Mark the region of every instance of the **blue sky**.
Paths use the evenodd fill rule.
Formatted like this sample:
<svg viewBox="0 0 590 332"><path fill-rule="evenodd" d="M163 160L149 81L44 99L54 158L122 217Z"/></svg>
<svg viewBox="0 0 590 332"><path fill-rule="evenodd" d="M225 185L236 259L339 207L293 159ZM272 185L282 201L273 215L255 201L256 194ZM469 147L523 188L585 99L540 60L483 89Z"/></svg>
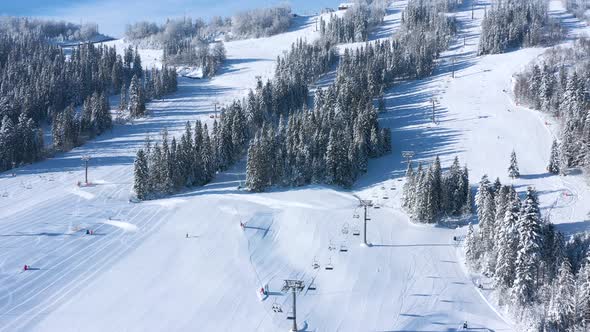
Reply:
<svg viewBox="0 0 590 332"><path fill-rule="evenodd" d="M228 16L238 11L251 8L270 6L285 2L279 0L275 1L269 0L252 0L248 1L242 0L0 0L0 15L23 16L38 16L64 19L75 23L86 22L94 22L99 24L101 32L120 37L126 24L141 20L163 21L168 17L177 17L185 15L196 17L208 18L215 15ZM297 0L288 2L295 12L303 14L315 12L324 7L334 7L338 4L338 0Z"/></svg>

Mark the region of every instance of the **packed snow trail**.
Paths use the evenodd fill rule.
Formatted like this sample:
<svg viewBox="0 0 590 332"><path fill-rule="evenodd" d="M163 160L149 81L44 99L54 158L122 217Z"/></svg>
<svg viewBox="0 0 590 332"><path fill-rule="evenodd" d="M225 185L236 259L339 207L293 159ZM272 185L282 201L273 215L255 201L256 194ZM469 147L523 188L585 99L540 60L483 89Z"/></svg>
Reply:
<svg viewBox="0 0 590 332"><path fill-rule="evenodd" d="M468 165L472 184L477 183L485 173L494 179L498 176L503 183L514 185L521 192L531 185L537 189L544 214L551 211L551 222L559 224L559 229L568 233L587 229L590 201L589 188L581 174L563 177L550 174L546 171L551 145L558 126L554 120L546 118L541 112L530 110L514 104L512 93L513 76L541 54L547 48L527 48L496 55L477 56L482 17L484 13L483 6L476 7L475 19L471 21L471 10L464 10L457 16L462 27L454 45L442 55L434 75L424 80L406 82L388 91L385 97L388 112L382 116L382 125L392 127L393 154L370 162L369 173L357 183L367 196L375 189L374 183L393 177L403 176L406 167L402 162L401 151L416 151L415 161L431 162L436 155L440 156L443 166L449 166L455 156ZM550 15L565 22L565 26L569 27L567 44L572 44L570 39L589 32L589 28L564 11L562 1L556 0L550 2ZM517 154L521 175L520 179L513 180L508 177L509 158L513 148ZM431 122L432 99L436 100L436 125ZM386 169L383 173L370 171L373 169ZM454 66L455 78L451 77Z"/></svg>
<svg viewBox="0 0 590 332"><path fill-rule="evenodd" d="M226 103L244 95L247 90L255 85L257 74L264 79L272 77L276 57L289 48L299 38L315 39L318 35L314 30L313 17L298 17L290 32L267 38L226 43L228 60L217 76L210 80L194 80L179 78L179 91L163 100L157 100L149 104L150 116L144 119L133 120L133 124L121 125L89 142L83 146L41 162L16 169L14 178L10 171L0 174L0 305L0 331L26 330L74 294L88 287L88 282L106 271L159 229L162 223L168 222L177 205L184 200L176 198L132 205L128 201L132 187L133 161L136 150L143 145L144 139L148 134L156 138L160 130L167 128L172 135L180 133L186 121L200 120L210 122L209 115L213 114L213 102ZM75 185L85 177L80 158L85 155L91 155L89 174L92 186L79 188ZM140 50L147 66L157 65L161 51ZM124 45L119 41L111 42L122 52ZM22 272L24 264L30 265L33 269ZM86 235L85 230L93 230L95 235Z"/></svg>
<svg viewBox="0 0 590 332"><path fill-rule="evenodd" d="M481 298L457 260L453 240L454 230L413 225L399 210L400 181L394 180L371 182L370 195L388 202L386 207L370 210L369 241L374 245L368 249L360 247L360 236L352 235L351 229L360 229L362 225L353 215L360 213L356 199L349 192L314 186L257 194L244 193L235 189L244 178L244 164L239 164L207 186L170 198L177 203L174 212L158 230L108 271L91 281L84 291L72 297L34 326L34 330L110 330L124 327L128 331L192 329L222 331L236 330L261 331L287 330L291 324L286 318L290 309L290 298L280 290L284 278L301 278L308 285L313 280L316 290L306 290L298 298L299 325L315 331L441 331L456 330L465 319L474 327L504 331L511 330ZM264 284L269 284L270 297L261 303L255 293ZM391 171L392 164L382 168L371 168L371 174ZM273 312L273 305L281 306L282 312ZM317 270L313 266L314 258L320 265ZM399 20L399 12L389 18ZM334 270L324 269L330 263ZM347 252L340 251L343 246L348 248ZM194 235L186 239L186 232ZM240 221L246 225L242 231ZM109 317L98 320L92 317Z"/></svg>
<svg viewBox="0 0 590 332"><path fill-rule="evenodd" d="M401 161L400 151L416 150L418 159L429 159L440 153L446 165L456 153L469 165L473 182L485 172L505 179L510 150L516 148L524 176L514 184L563 187L550 176L526 176L543 170L551 141L538 113L521 109L507 113L511 98L501 90L510 91L511 76L543 50L534 48L495 56L475 57L483 7L476 8L477 19L471 22L469 0L457 15L463 27L456 44L444 56L433 78L402 84L387 92L388 113L382 115L382 123L394 129L394 151L390 156L370 161L369 173L360 179L354 191L380 204L382 209L371 209L368 236L372 248L360 248L360 237L342 231L362 226L352 215L360 212L351 193L318 185L259 194L248 194L235 189L244 178L244 164L239 164L206 186L170 198L137 204L128 204L133 154L147 131L182 128L185 119L207 119L213 99L229 100L253 85L256 74L269 76L276 56L299 36L314 36L312 20L292 32L266 39L227 43L230 68L211 81L183 81L178 94L170 99L156 102L153 117L136 123L126 135L117 132L61 157L19 170L17 177L0 179L0 191L9 190L9 195L0 199L2 243L1 269L0 331L26 330L93 331L116 330L136 331L229 330L264 331L288 330L289 297L279 291L284 278L301 278L308 285L313 279L317 290L307 290L298 297L298 324L312 331L456 331L465 319L472 328L510 331L510 326L486 303L465 273L452 237L461 231L412 224L400 210L401 177L405 168ZM93 187L76 189L74 185L82 176L79 157L91 151L99 156L91 171L91 178L105 180ZM571 213L585 195L585 187L573 188L579 198L567 202L568 208L556 203L555 213ZM429 124L429 98L439 96L438 125ZM263 283L270 286L270 297L261 303L255 293ZM137 226L135 233L123 228L106 224L108 219ZM457 78L449 79L450 55L456 55ZM35 256L41 270L21 272L23 263L36 267L28 258ZM541 204L554 204L556 193L541 192ZM96 237L84 236L75 229L91 226L98 233ZM396 17L393 10L383 26L390 30ZM274 303L282 306L282 314L271 311ZM71 211L58 210L56 206L71 206ZM313 269L314 256L321 268ZM468 45L461 49L463 35ZM349 252L339 252L343 244ZM329 262L335 269L324 269ZM243 231L239 222L247 223Z"/></svg>

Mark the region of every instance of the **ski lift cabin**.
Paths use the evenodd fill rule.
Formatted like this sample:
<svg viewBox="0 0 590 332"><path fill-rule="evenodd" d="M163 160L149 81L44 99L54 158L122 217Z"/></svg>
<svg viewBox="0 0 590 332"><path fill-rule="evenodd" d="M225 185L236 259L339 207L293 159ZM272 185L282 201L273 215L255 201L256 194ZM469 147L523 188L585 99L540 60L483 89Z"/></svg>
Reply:
<svg viewBox="0 0 590 332"><path fill-rule="evenodd" d="M354 6L354 3L342 3L338 6L338 10L346 10Z"/></svg>

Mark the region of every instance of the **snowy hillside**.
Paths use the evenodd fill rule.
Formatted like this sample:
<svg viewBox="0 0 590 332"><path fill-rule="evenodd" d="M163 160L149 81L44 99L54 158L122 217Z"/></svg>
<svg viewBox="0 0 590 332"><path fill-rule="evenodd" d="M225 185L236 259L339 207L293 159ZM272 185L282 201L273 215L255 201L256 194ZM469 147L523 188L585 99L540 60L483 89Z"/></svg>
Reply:
<svg viewBox="0 0 590 332"><path fill-rule="evenodd" d="M297 297L298 325L304 331L456 331L465 320L475 330L516 331L515 323L488 300L488 291L478 289L463 263L461 243L452 239L466 230L412 223L402 211L400 201L405 169L401 151L415 151L417 160L429 161L438 154L446 168L456 155L468 165L472 184L485 174L521 189L533 184L539 192L543 212L566 233L587 230L590 191L581 174L565 177L550 175L545 170L556 125L538 113L512 103L512 76L543 52L543 48L529 48L492 56L476 56L484 9L476 0L465 0L456 13L461 28L450 49L444 53L432 78L402 83L385 92L387 111L379 116L382 125L393 129L393 154L369 162L369 171L349 190L317 185L300 188L281 188L257 195L236 189L246 180L244 161L217 176L214 182L167 198L130 204L134 156L147 134L156 135L164 127L177 136L189 119L210 122L214 101L223 104L245 95L259 77L272 77L276 58L299 38L316 39L315 17L300 17L289 32L270 37L225 43L228 59L218 75L208 81L179 78L178 93L147 105L151 116L118 127L81 147L51 159L0 174L0 331L287 331L293 322L287 319L291 306L291 294L281 291L284 279L302 279L307 287ZM406 1L393 1L382 24L369 39L387 38L399 28ZM571 37L590 30L565 12L560 0L551 0L551 14L571 28ZM355 195L371 200L380 208L369 207L368 247L362 246L362 210ZM522 178L510 181L507 170L511 150L518 153ZM141 50L144 67L161 65L161 51ZM89 176L92 186L78 187L84 176L81 156L91 155ZM261 302L256 293L264 284L269 284L269 296ZM430 123L432 98L436 98L436 124ZM318 85L328 84L334 75L327 75ZM120 52L126 46L120 41L113 41ZM471 18L474 3L475 19Z"/></svg>

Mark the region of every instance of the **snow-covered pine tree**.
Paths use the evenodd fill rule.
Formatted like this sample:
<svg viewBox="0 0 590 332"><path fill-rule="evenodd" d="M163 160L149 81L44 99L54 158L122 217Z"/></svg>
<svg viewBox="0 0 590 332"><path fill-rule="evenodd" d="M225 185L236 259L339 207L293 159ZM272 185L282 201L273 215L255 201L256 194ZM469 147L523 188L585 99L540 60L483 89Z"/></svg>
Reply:
<svg viewBox="0 0 590 332"><path fill-rule="evenodd" d="M511 152L510 165L508 169L508 173L509 177L513 179L518 178L520 177L520 173L517 160L516 154L514 150Z"/></svg>
<svg viewBox="0 0 590 332"><path fill-rule="evenodd" d="M202 132L203 134L203 139L201 151L201 156L203 163L203 178L204 184L212 180L215 174L217 167L215 163L213 148L208 129L206 124L204 124Z"/></svg>
<svg viewBox="0 0 590 332"><path fill-rule="evenodd" d="M559 269L559 273L557 278L553 284L553 291L548 310L548 323L556 331L568 331L571 326L573 325L576 307L575 306L576 293L574 277L569 261L565 260L561 265Z"/></svg>
<svg viewBox="0 0 590 332"><path fill-rule="evenodd" d="M133 188L136 195L138 199L143 200L147 198L150 194L149 190L149 186L148 182L150 181L149 176L148 162L143 149L138 149L134 163L134 184Z"/></svg>
<svg viewBox="0 0 590 332"><path fill-rule="evenodd" d="M468 230L465 240L465 253L467 262L472 269L479 270L480 265L479 258L481 255L478 238L471 223L469 223Z"/></svg>
<svg viewBox="0 0 590 332"><path fill-rule="evenodd" d="M519 238L516 265L516 276L512 290L512 299L522 307L532 304L536 298L538 287L537 281L539 264L541 259L541 247L542 243L541 230L541 220L539 206L536 192L532 187L528 187L525 200L523 201L517 226Z"/></svg>
<svg viewBox="0 0 590 332"><path fill-rule="evenodd" d="M497 253L496 260L496 268L494 277L494 281L497 286L504 290L510 289L514 283L516 268L515 264L517 256L517 246L519 237L517 230L517 224L521 207L521 202L514 188L510 187L507 197L504 217L501 221L496 234Z"/></svg>
<svg viewBox="0 0 590 332"><path fill-rule="evenodd" d="M145 113L145 103L142 90L143 88L141 83L138 77L134 75L129 86L129 101L128 105L131 118L132 117L142 117Z"/></svg>
<svg viewBox="0 0 590 332"><path fill-rule="evenodd" d="M554 174L558 174L559 172L560 167L559 146L556 139L554 139L551 147L551 151L549 161L547 168L547 171Z"/></svg>
<svg viewBox="0 0 590 332"><path fill-rule="evenodd" d="M492 195L491 183L489 180L487 175L483 175L479 183L479 186L475 198L475 204L477 208L478 218L480 221L483 217L484 206L487 195Z"/></svg>
<svg viewBox="0 0 590 332"><path fill-rule="evenodd" d="M405 175L406 180L404 184L403 191L402 204L405 209L409 211L414 204L415 198L416 197L415 192L415 184L416 180L413 165L411 161L407 164L407 169Z"/></svg>
<svg viewBox="0 0 590 332"><path fill-rule="evenodd" d="M587 256L582 267L578 273L576 283L576 308L574 320L577 328L581 330L587 329L590 325L590 261Z"/></svg>
<svg viewBox="0 0 590 332"><path fill-rule="evenodd" d="M248 151L248 158L246 166L246 187L251 191L255 192L259 192L264 190L268 184L265 180L263 156L264 152L262 148L261 138L257 135L250 143Z"/></svg>
<svg viewBox="0 0 590 332"><path fill-rule="evenodd" d="M486 194L483 206L478 206L478 215L482 216L479 222L479 230L478 237L480 241L480 246L482 251L484 264L483 265L484 273L487 275L493 276L495 271L496 255L494 241L496 229L495 220L495 214L496 210L495 205L495 197L491 194ZM479 211L481 209L484 211Z"/></svg>

